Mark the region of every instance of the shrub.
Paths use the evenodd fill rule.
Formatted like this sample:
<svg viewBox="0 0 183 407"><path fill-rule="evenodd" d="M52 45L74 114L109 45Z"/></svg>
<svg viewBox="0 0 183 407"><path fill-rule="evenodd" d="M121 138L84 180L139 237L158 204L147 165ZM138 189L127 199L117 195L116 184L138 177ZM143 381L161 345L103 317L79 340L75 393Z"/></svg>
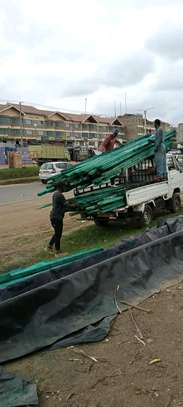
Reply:
<svg viewBox="0 0 183 407"><path fill-rule="evenodd" d="M31 166L33 167L15 168L0 169L0 180L12 179L19 178L33 177L38 175L39 173L39 168L36 166Z"/></svg>

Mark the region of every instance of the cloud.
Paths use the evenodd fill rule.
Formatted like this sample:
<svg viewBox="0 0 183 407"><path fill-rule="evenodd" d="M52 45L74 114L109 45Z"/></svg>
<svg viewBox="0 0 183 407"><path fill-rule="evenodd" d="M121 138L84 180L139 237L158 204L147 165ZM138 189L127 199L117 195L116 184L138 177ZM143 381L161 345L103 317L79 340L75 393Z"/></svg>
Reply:
<svg viewBox="0 0 183 407"><path fill-rule="evenodd" d="M120 103L125 104L121 100L126 91L128 96L128 109L134 112L152 105L157 108L156 114L164 117L169 115L170 119L182 121L182 98L180 90L183 88L182 71L183 48L181 42L183 31L181 23L183 7L182 0L154 0L150 3L144 0L112 0L94 0L86 2L86 0L68 0L64 2L53 0L50 8L50 3L44 0L10 0L1 0L0 27L0 93L2 99L21 100L43 104L54 105L62 109L83 111L85 96L88 100L87 109L91 111L113 114L115 100L119 110Z"/></svg>
<svg viewBox="0 0 183 407"><path fill-rule="evenodd" d="M144 7L149 8L150 6L149 2L146 1L148 0L128 0L128 6L137 8L142 7ZM172 5L172 0L153 0L151 6L152 7L156 8L157 6L160 7L167 7ZM182 5L182 0L174 0L174 5Z"/></svg>
<svg viewBox="0 0 183 407"><path fill-rule="evenodd" d="M180 62L168 63L164 63L162 68L160 72L156 75L156 80L152 89L156 90L167 91L175 91L175 92L183 90L183 73L182 75L183 69L183 61L178 61Z"/></svg>
<svg viewBox="0 0 183 407"><path fill-rule="evenodd" d="M163 91L139 92L140 88L137 86L135 90L131 91L127 89L127 113L138 113L143 114L144 110L147 110L147 115L148 119L154 120L155 118L159 118L170 123L175 124L182 121L182 115L179 106L183 106L183 93L178 91L177 92L167 91L166 93ZM125 113L124 92L121 96L113 91L109 92L109 91L104 95L106 96L100 94L95 97L95 104L91 110L100 114L109 115L114 116L114 110L116 110L118 115L121 111L123 115ZM84 107L84 101L83 104Z"/></svg>
<svg viewBox="0 0 183 407"><path fill-rule="evenodd" d="M131 86L136 84L142 81L148 74L153 72L154 68L154 61L152 56L148 53L144 51L139 54L134 54L130 57L111 61L106 64L102 64L88 76L88 71L86 71L81 80L77 80L77 81L73 79L63 86L63 96L76 96L87 95L91 94L95 92L102 87L115 87L120 88L126 86Z"/></svg>
<svg viewBox="0 0 183 407"><path fill-rule="evenodd" d="M149 39L146 43L147 48L162 58L168 58L171 60L175 60L182 59L183 57L183 49L182 45L183 35L183 27L181 23L181 25L173 24L168 24L162 26L160 30L153 37Z"/></svg>
<svg viewBox="0 0 183 407"><path fill-rule="evenodd" d="M111 62L110 66L106 67L106 71L103 72L103 84L110 86L119 86L121 87L135 84L139 82L144 79L147 74L151 73L154 69L154 62L153 57L146 52L142 52L140 53L134 54L126 59L122 59L115 62ZM102 81L102 76L101 79Z"/></svg>

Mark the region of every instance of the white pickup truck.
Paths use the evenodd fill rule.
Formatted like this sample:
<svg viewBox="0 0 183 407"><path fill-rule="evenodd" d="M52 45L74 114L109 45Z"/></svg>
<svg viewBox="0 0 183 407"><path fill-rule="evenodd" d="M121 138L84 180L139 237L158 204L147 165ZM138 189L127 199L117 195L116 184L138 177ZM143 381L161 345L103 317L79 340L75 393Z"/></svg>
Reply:
<svg viewBox="0 0 183 407"><path fill-rule="evenodd" d="M149 182L145 185L129 188L126 189L126 206L118 209L115 213L103 214L98 215L94 220L97 225L106 225L111 220L126 216L134 217L138 218L143 225L149 225L153 218L154 211L157 209L164 209L169 210L174 213L180 210L181 206L181 192L183 192L183 156L169 153L167 155L167 167L168 179L160 182ZM146 174L147 168L144 168L142 163L141 170L142 175L142 170Z"/></svg>

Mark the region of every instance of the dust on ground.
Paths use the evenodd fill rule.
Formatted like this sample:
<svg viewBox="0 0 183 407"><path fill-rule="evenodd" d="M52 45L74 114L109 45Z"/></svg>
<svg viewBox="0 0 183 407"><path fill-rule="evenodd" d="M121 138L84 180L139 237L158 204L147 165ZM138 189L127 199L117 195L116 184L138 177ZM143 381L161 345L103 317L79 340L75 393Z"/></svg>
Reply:
<svg viewBox="0 0 183 407"><path fill-rule="evenodd" d="M38 353L7 365L7 369L20 374L37 383L39 393L40 407L148 407L183 407L183 391L182 387L183 377L182 361L183 357L182 339L183 335L183 284L178 284L146 300L143 304L144 308L151 310L151 314L135 309L124 312L116 318L109 335L104 341L93 344L62 349L55 351ZM93 356L97 361L89 359Z"/></svg>

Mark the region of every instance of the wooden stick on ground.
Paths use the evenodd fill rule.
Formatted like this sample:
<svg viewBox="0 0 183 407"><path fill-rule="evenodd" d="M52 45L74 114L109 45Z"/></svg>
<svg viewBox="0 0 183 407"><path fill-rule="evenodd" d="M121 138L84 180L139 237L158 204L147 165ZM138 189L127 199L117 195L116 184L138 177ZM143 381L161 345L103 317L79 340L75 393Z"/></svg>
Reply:
<svg viewBox="0 0 183 407"><path fill-rule="evenodd" d="M86 358L91 360L96 363L99 362L97 361L99 360L94 357L87 354L84 350L78 349L72 349L72 351Z"/></svg>
<svg viewBox="0 0 183 407"><path fill-rule="evenodd" d="M119 285L117 285L114 290L114 302L116 307L118 311L118 313L120 313L121 315L122 312L118 304L117 300L117 296L119 289Z"/></svg>
<svg viewBox="0 0 183 407"><path fill-rule="evenodd" d="M129 312L131 319L135 326L137 332L140 339L143 339L143 335L140 329L137 324L132 312L132 310L129 310Z"/></svg>
<svg viewBox="0 0 183 407"><path fill-rule="evenodd" d="M136 335L134 337L136 338L138 342L139 342L145 346L147 344L145 342Z"/></svg>
<svg viewBox="0 0 183 407"><path fill-rule="evenodd" d="M122 303L128 306L128 307L135 308L135 309L140 310L147 313L151 313L152 311L148 309L146 309L140 306L134 305L126 301L120 300L120 303Z"/></svg>

